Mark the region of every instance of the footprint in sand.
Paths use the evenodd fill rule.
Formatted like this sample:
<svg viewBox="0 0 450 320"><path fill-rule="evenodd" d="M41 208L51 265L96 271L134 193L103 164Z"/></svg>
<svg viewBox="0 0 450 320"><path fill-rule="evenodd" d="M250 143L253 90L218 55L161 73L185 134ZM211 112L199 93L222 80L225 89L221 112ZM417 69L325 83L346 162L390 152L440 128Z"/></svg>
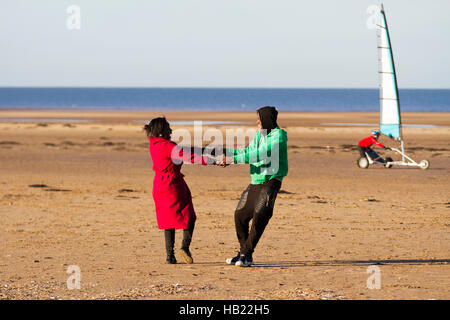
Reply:
<svg viewBox="0 0 450 320"><path fill-rule="evenodd" d="M29 187L34 188L47 188L48 186L44 184L31 184L33 185L29 185Z"/></svg>
<svg viewBox="0 0 450 320"><path fill-rule="evenodd" d="M20 145L20 143L15 141L0 141L0 145Z"/></svg>
<svg viewBox="0 0 450 320"><path fill-rule="evenodd" d="M357 146L356 145L348 144L344 144L340 145L340 146L342 150L343 148L343 151L355 151L357 150Z"/></svg>
<svg viewBox="0 0 450 320"><path fill-rule="evenodd" d="M279 194L295 194L295 193L284 190L281 190L280 189Z"/></svg>
<svg viewBox="0 0 450 320"><path fill-rule="evenodd" d="M374 198L364 198L366 199L362 199L361 201L372 202L379 202L381 201Z"/></svg>
<svg viewBox="0 0 450 320"><path fill-rule="evenodd" d="M74 143L70 141L65 141L61 142L62 145L71 146L75 146L75 143Z"/></svg>
<svg viewBox="0 0 450 320"><path fill-rule="evenodd" d="M116 198L118 200L126 200L135 199L139 199L139 197L133 196L117 195ZM124 189L126 188L118 190L119 193L129 193L136 192L136 190L128 189Z"/></svg>
<svg viewBox="0 0 450 320"><path fill-rule="evenodd" d="M44 189L44 191L57 192L71 192L71 190L67 189L51 188L47 189Z"/></svg>
<svg viewBox="0 0 450 320"><path fill-rule="evenodd" d="M114 142L108 141L101 144L103 146L124 146L125 144L125 142Z"/></svg>
<svg viewBox="0 0 450 320"><path fill-rule="evenodd" d="M115 199L120 200L125 200L136 199L140 199L139 197L131 196L117 195L115 198Z"/></svg>
<svg viewBox="0 0 450 320"><path fill-rule="evenodd" d="M39 188L45 190L43 191L56 192L71 192L71 190L67 189L53 188L47 185L43 184L31 184L33 185L29 185L29 187L34 188Z"/></svg>
<svg viewBox="0 0 450 320"><path fill-rule="evenodd" d="M307 196L307 200L308 199L314 200L310 202L312 203L314 203L325 204L329 202L327 201L322 199L318 196L316 195L312 195L314 196Z"/></svg>

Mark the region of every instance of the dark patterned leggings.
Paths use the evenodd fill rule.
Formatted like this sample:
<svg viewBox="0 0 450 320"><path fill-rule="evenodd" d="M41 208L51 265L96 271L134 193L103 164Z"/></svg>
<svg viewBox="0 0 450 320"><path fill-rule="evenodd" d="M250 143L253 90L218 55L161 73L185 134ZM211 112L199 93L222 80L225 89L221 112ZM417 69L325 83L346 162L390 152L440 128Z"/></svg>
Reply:
<svg viewBox="0 0 450 320"><path fill-rule="evenodd" d="M256 185L249 185L242 194L235 212L235 226L237 235L240 245L240 254L250 255L252 254L268 223L272 216L275 201L278 193L281 187L281 180L273 179L264 183ZM249 231L249 223L253 219L251 228Z"/></svg>

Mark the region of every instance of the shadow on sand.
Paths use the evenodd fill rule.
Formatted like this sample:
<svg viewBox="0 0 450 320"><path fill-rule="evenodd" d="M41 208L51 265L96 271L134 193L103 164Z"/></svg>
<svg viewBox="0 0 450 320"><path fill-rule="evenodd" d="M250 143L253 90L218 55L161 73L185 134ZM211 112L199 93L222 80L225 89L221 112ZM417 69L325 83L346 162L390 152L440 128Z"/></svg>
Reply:
<svg viewBox="0 0 450 320"><path fill-rule="evenodd" d="M256 263L251 266L253 268L296 268L300 267L341 266L358 266L381 265L445 265L450 264L450 259L400 259L398 260L339 260L317 261L285 261L271 262L271 261ZM195 262L193 263L199 265L228 266L224 262Z"/></svg>
<svg viewBox="0 0 450 320"><path fill-rule="evenodd" d="M383 265L420 265L443 264L450 264L450 259L422 259L424 260L416 259L401 259L397 260L340 260L318 261L289 261L271 262L255 263L252 267L265 267L287 268L298 267L321 266L348 266Z"/></svg>

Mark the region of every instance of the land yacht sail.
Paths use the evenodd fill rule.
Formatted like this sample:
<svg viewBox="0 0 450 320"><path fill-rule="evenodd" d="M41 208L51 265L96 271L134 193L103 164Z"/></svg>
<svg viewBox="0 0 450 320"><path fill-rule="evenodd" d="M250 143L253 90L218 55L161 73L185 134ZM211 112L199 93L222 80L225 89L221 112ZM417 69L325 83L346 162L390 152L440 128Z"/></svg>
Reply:
<svg viewBox="0 0 450 320"><path fill-rule="evenodd" d="M393 54L389 32L386 16L383 5L381 5L379 19L377 27L379 67L380 89L380 130L382 134L395 140L400 143L400 150L396 148L389 148L393 151L401 155L402 161L394 161L389 158L384 164L387 169L394 165L409 166L415 166L426 170L429 166L429 160L422 160L419 164L405 154L402 132L402 128L399 93L396 74ZM363 168L367 168L370 163L366 157L361 157L358 161L358 165Z"/></svg>
<svg viewBox="0 0 450 320"><path fill-rule="evenodd" d="M379 65L380 91L380 129L381 133L391 138L397 139L402 142L400 104L394 60L387 21L383 6L381 4L380 19L379 24L377 24L378 49Z"/></svg>

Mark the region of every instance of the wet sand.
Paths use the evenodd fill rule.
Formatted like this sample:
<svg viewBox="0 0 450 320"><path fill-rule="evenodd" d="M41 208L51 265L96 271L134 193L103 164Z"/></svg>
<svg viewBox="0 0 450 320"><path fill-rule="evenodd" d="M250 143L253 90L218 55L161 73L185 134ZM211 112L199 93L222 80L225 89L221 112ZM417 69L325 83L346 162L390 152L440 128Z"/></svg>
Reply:
<svg viewBox="0 0 450 320"><path fill-rule="evenodd" d="M153 171L146 138L141 129L143 121L162 114L157 112L109 112L0 110L0 244L0 298L11 299L449 299L450 273L450 164L450 113L402 113L404 124L436 125L443 127L404 128L406 151L415 160L429 159L431 165L428 170L400 167L389 169L378 166L360 170L355 164L359 154L354 148L358 140L368 135L371 127L336 125L321 125L325 123L378 123L378 113L281 113L279 124L288 131L289 171L276 202L274 214L254 254L255 265L247 269L225 265L225 259L235 255L238 249L234 226L234 210L240 195L250 181L248 165L236 165L225 168L184 165L182 171L191 190L198 219L192 245L194 264L187 266L177 254L179 265L165 265L163 232L157 229L152 194ZM245 128L255 127L255 113L189 113L163 112L169 121L238 121ZM66 282L69 276L66 271L71 264L81 268L81 289L68 290ZM367 267L377 264L381 273L381 289L367 289ZM228 123L205 126L222 130L239 127ZM393 147L393 142L385 138L381 142ZM176 244L180 246L181 234L178 230ZM174 126L192 131L192 126ZM382 151L383 155L395 156L392 152Z"/></svg>

